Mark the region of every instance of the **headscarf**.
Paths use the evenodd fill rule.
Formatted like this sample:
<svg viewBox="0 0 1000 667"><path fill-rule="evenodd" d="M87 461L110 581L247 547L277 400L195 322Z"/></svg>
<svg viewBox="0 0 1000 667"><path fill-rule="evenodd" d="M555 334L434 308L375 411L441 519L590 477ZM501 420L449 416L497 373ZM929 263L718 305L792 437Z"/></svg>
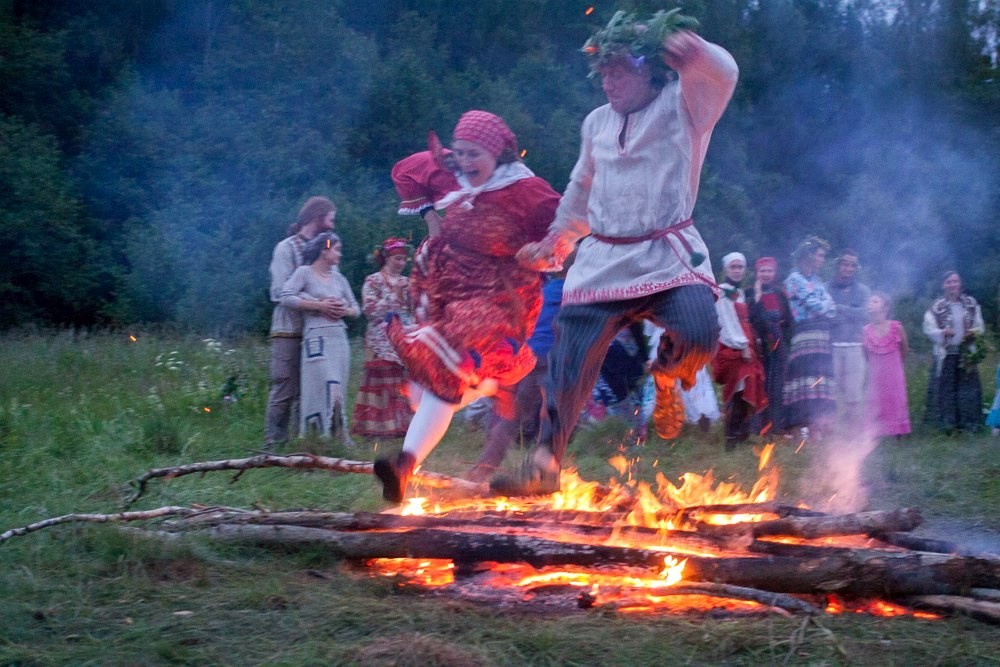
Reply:
<svg viewBox="0 0 1000 667"><path fill-rule="evenodd" d="M755 265L755 270L759 270L763 267L768 266L776 270L777 270L777 262L775 258L768 256L757 258Z"/></svg>
<svg viewBox="0 0 1000 667"><path fill-rule="evenodd" d="M453 139L470 141L480 145L495 158L500 156L504 149L509 148L516 153L517 149L516 137L504 121L500 117L485 111L471 110L461 116L453 132Z"/></svg>
<svg viewBox="0 0 1000 667"><path fill-rule="evenodd" d="M382 254L386 257L401 254L405 255L409 253L409 245L405 239L399 238L391 237L383 241L380 247Z"/></svg>
<svg viewBox="0 0 1000 667"><path fill-rule="evenodd" d="M722 263L723 269L727 268L731 263L737 260L742 260L745 266L746 262L746 258L742 253L738 252L731 252L722 258Z"/></svg>
<svg viewBox="0 0 1000 667"><path fill-rule="evenodd" d="M411 249L409 244L404 238L389 237L374 249L373 254L373 258L376 265L380 270L386 263L388 257L395 255L408 255Z"/></svg>

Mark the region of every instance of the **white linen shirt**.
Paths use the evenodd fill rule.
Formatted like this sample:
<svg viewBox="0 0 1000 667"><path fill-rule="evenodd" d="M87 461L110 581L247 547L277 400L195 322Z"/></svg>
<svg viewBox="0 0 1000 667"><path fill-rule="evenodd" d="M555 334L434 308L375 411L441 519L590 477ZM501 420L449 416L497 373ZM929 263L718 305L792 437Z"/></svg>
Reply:
<svg viewBox="0 0 1000 667"><path fill-rule="evenodd" d="M720 47L704 41L702 50L679 70L679 80L668 83L648 106L627 115L614 112L609 103L592 111L583 122L581 152L549 233L572 242L591 233L612 237L643 236L690 219L697 197L701 170L712 133L735 88L739 69L730 54ZM589 236L583 239L566 278L563 305L594 303L635 298L686 284L714 284L707 248L696 228L690 226L680 231L695 252L706 258L697 267L679 240L670 236L627 244L611 244ZM624 127L623 146L617 141Z"/></svg>

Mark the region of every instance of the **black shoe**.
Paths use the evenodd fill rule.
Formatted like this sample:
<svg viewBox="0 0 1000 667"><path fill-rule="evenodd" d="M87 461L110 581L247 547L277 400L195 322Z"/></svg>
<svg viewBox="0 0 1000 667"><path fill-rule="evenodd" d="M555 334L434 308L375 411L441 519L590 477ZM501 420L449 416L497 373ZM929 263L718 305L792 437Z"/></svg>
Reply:
<svg viewBox="0 0 1000 667"><path fill-rule="evenodd" d="M543 468L535 462L533 457L530 453L526 458L520 470L515 473L498 475L490 480L489 486L493 494L511 497L542 495L549 495L560 490L560 471L558 467L554 470Z"/></svg>
<svg viewBox="0 0 1000 667"><path fill-rule="evenodd" d="M402 451L394 461L387 458L377 459L374 463L374 473L383 484L382 494L384 499L395 504L400 504L403 500L407 483L415 466L415 458L410 454Z"/></svg>

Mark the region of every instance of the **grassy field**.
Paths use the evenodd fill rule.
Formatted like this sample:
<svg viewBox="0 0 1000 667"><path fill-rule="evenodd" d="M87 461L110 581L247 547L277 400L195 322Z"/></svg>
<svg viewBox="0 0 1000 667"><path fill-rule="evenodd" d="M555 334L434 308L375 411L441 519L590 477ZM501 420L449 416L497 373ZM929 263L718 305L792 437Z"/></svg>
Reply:
<svg viewBox="0 0 1000 667"><path fill-rule="evenodd" d="M997 628L961 617L932 621L851 614L826 616L814 624L773 615L738 619L707 616L646 616L587 611L541 614L400 592L390 584L320 552L235 548L194 541L164 545L110 526L76 525L49 529L0 543L0 665L340 665L981 665L1000 664ZM126 483L149 468L244 456L260 447L268 352L264 340L221 341L139 331L77 335L68 332L7 335L0 340L0 531L70 512L115 512L130 490ZM919 507L929 521L920 533L998 548L1000 537L1000 443L989 435L947 437L918 430L908 441L883 443L861 464L855 498L865 508ZM235 483L224 472L153 483L135 509L195 503L276 509L378 510L384 506L371 477L277 470L248 471ZM758 475L752 447L724 453L719 430L708 434L692 431L671 444L650 438L635 473L648 480L658 471L676 481L681 473L713 471L715 478L750 488ZM778 499L822 504L831 497L829 468L835 443L809 443L796 454L797 442L779 440L775 458L783 473ZM622 424L609 422L579 434L571 450L583 478L604 481L615 475L607 460L620 449ZM438 472L461 473L476 457L484 435L456 425L424 466ZM909 371L913 413L920 416L927 360L914 358ZM294 446L330 455L344 454L337 446L314 441ZM982 365L986 395L991 399L994 358ZM372 458L370 442L349 457Z"/></svg>

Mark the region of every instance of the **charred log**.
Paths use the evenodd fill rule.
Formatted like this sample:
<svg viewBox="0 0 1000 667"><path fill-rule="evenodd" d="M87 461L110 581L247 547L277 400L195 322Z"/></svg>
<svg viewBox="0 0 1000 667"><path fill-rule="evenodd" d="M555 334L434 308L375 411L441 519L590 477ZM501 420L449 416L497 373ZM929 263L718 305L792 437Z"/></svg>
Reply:
<svg viewBox="0 0 1000 667"><path fill-rule="evenodd" d="M898 509L900 510L863 512L833 516L805 517L789 517L753 524L753 533L755 537L776 536L798 537L806 539L815 539L824 537L850 535L867 535L873 533L881 533L912 530L922 523L922 518L918 510L911 508Z"/></svg>

